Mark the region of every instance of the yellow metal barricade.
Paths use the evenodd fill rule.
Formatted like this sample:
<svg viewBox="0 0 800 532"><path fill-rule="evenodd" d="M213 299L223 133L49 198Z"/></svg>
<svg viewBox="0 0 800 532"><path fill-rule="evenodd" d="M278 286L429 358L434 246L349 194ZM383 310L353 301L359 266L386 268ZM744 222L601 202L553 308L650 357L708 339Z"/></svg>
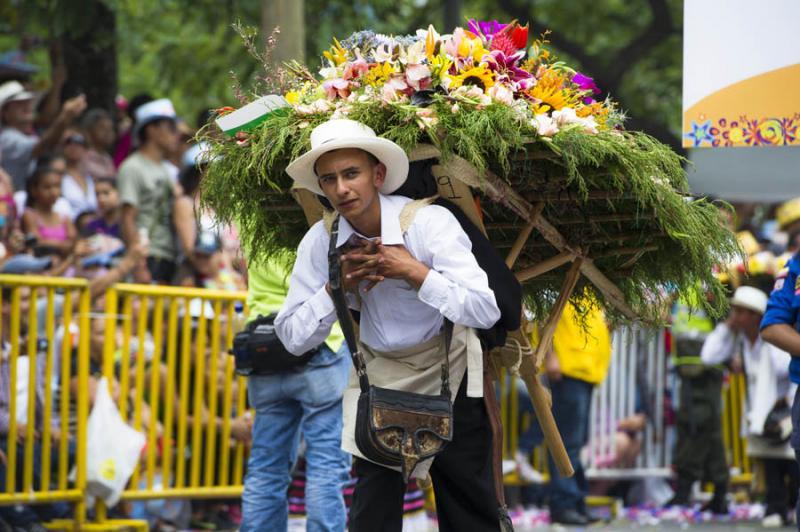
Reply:
<svg viewBox="0 0 800 532"><path fill-rule="evenodd" d="M7 426L3 426L2 445L5 456L5 485L0 487L0 505L66 502L74 503L74 518L61 520L56 524L59 528L81 530L86 518L84 499L86 482L86 424L88 416L88 336L74 333L87 329L90 309L90 296L87 281L37 276L0 275L0 282L3 313L0 325L2 343L0 393L5 404L1 414L7 417ZM69 471L74 464L75 470L74 482L69 479Z"/></svg>
<svg viewBox="0 0 800 532"><path fill-rule="evenodd" d="M742 425L743 413L745 407L746 389L745 375L741 373L729 374L728 384L723 391L723 410L722 414L723 438L725 445L727 457L731 470L731 482L735 484L749 485L752 479L751 462L747 454L747 444Z"/></svg>
<svg viewBox="0 0 800 532"><path fill-rule="evenodd" d="M224 498L241 496L246 455L245 443L232 438L232 421L237 417L250 419L246 409L246 379L235 375L233 358L227 355L233 338L234 303L245 301L246 293L147 285L119 284L107 291L102 371L112 385L122 417L146 436L146 446L142 458L121 500L176 498ZM117 524L106 519L105 508L101 504L97 508L97 526Z"/></svg>

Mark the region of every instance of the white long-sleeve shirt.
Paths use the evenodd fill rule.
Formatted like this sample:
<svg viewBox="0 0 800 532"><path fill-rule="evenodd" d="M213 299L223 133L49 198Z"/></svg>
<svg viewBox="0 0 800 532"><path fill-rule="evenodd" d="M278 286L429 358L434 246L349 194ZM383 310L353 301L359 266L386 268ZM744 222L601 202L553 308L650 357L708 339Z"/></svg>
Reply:
<svg viewBox="0 0 800 532"><path fill-rule="evenodd" d="M748 390L755 390L757 381L759 364L762 356L771 356L773 369L776 381L775 385L777 397L788 397L790 385L788 369L792 357L788 353L764 341L759 334L755 342L751 344L744 335L737 334L723 322L718 324L714 330L707 338L701 350L701 358L705 364L710 365L721 364L733 358L738 352L742 353L748 384Z"/></svg>
<svg viewBox="0 0 800 532"><path fill-rule="evenodd" d="M360 292L361 303L360 340L375 350L389 352L414 346L439 334L445 316L454 323L477 328L489 328L500 318L500 312L484 271L479 267L471 251L471 243L454 216L442 207L431 205L420 209L405 234L401 230L399 216L402 209L411 200L405 197L380 195L381 219L381 240L384 245L404 244L412 256L431 269L418 291L403 280L386 279L368 292ZM288 351L300 355L324 341L336 319L334 304L325 288L328 277L328 252L330 237L321 221L309 230L298 247L297 258L289 283L288 295L275 321L276 332ZM340 217L337 247L341 246L357 233L345 218Z"/></svg>

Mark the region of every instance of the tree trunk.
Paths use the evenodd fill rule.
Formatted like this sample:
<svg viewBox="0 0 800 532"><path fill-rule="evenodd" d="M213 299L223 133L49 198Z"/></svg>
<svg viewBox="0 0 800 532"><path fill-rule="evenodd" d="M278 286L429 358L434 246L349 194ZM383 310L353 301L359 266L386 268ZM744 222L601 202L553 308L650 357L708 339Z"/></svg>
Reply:
<svg viewBox="0 0 800 532"><path fill-rule="evenodd" d="M62 93L62 98L68 98L82 93L86 95L89 108L99 107L105 109L114 116L117 87L116 24L115 13L100 0L93 0L90 7L86 9L86 16L91 18L86 23L81 25L80 33L67 32L62 38L64 58L67 70L67 80Z"/></svg>
<svg viewBox="0 0 800 532"><path fill-rule="evenodd" d="M276 64L292 60L304 62L305 54L305 44L304 0L264 0L262 6L262 35L269 36L276 27L280 29L275 49L272 54L272 60Z"/></svg>
<svg viewBox="0 0 800 532"><path fill-rule="evenodd" d="M457 26L466 24L462 24L462 0L445 0L444 5L444 32L452 32Z"/></svg>

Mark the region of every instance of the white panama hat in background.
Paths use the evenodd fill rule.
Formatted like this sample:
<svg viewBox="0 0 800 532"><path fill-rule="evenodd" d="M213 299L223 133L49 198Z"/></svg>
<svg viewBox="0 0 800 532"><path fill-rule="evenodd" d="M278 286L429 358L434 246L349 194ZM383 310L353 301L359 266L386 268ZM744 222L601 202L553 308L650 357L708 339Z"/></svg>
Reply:
<svg viewBox="0 0 800 532"><path fill-rule="evenodd" d="M758 288L747 286L740 286L735 292L733 297L730 302L732 306L744 308L763 315L766 310L768 302L768 297L766 293Z"/></svg>
<svg viewBox="0 0 800 532"><path fill-rule="evenodd" d="M167 119L177 121L177 115L171 101L166 98L161 98L144 104L137 109L135 115L135 125L134 138L138 138L139 131L148 124L161 119Z"/></svg>
<svg viewBox="0 0 800 532"><path fill-rule="evenodd" d="M386 177L379 191L388 195L397 190L407 179L409 167L408 157L403 149L392 141L378 137L372 129L362 123L347 119L332 119L317 126L311 133L311 150L291 162L285 170L295 182L297 187L305 188L319 195L324 195L319 185L314 166L319 157L328 152L341 149L356 148L370 153L387 167Z"/></svg>
<svg viewBox="0 0 800 532"><path fill-rule="evenodd" d="M33 99L35 97L35 93L28 91L19 81L8 81L0 85L0 108L7 103L14 101L21 101Z"/></svg>

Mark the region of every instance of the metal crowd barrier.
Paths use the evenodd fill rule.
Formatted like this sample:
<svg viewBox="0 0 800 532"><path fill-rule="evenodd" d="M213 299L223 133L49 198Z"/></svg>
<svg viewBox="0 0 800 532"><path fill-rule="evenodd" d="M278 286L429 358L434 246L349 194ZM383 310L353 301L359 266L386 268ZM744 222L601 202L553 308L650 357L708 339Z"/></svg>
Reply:
<svg viewBox="0 0 800 532"><path fill-rule="evenodd" d="M591 409L586 474L589 479L627 479L657 476L670 477L675 433L666 424L664 413L665 391L675 388L675 377L669 371L663 331L651 331L632 328L621 328L612 335L612 355L607 377L594 391ZM745 395L745 382L742 374L730 376L723 392L722 426L727 458L730 465L732 483L748 484L752 477L750 461L746 453L746 440L740 428ZM520 434L534 421L519 403L519 381L507 374L500 381L498 387L504 434L503 460L514 460ZM641 448L635 463L629 466L622 466L615 461L617 428L620 421L639 412L646 413L647 420L644 430L637 436L641 442ZM545 481L548 477L546 449L541 446L536 448L530 458L534 468L543 474ZM504 477L507 485L518 485L523 483L515 470Z"/></svg>
<svg viewBox="0 0 800 532"><path fill-rule="evenodd" d="M731 482L740 485L750 485L752 477L751 461L747 454L747 443L742 423L746 394L746 383L744 373L728 375L727 385L723 388L723 405L722 418L723 440L725 444L727 459L731 472Z"/></svg>
<svg viewBox="0 0 800 532"><path fill-rule="evenodd" d="M67 328L57 332L61 323L76 323L80 331L88 329L90 305L88 282L80 280L34 276L0 275L0 282L3 313L0 322L0 336L3 340L0 385L9 389L0 391L7 402L8 432L0 436L5 457L5 486L0 486L0 505L70 502L75 504L72 526L85 520L86 508L84 501L86 481L86 424L88 416L88 335L75 335ZM74 446L75 481L69 480L70 446ZM71 399L70 381L77 377L77 395ZM70 427L70 402L76 415L74 427ZM77 374L71 371L73 355L77 358ZM27 379L19 379L26 371Z"/></svg>
<svg viewBox="0 0 800 532"><path fill-rule="evenodd" d="M123 417L147 436L145 454L122 495L122 500L178 498L234 498L242 495L246 450L244 443L231 441L231 419L246 411L246 378L234 375L234 360L226 354L232 343L232 327L235 302L244 302L246 293L191 288L125 284L118 284L107 292L103 373L109 381L116 380L119 384L119 409ZM106 510L101 503L97 509L97 523L106 521ZM151 417L148 424L144 422L144 405L149 407ZM152 354L147 354L148 333L152 334ZM136 356L126 363L125 354L135 352Z"/></svg>
<svg viewBox="0 0 800 532"><path fill-rule="evenodd" d="M105 319L100 371L113 386L122 418L146 435L146 447L140 462L121 498L125 501L173 498L232 498L242 496L246 445L231 440L231 419L246 412L246 379L235 375L233 359L226 354L232 342L234 303L245 301L246 293L178 287L119 284L106 291L103 314L92 314L87 281L36 276L0 275L1 300L4 310L0 325L3 341L0 385L11 389L0 391L7 400L9 423L4 442L6 482L0 489L0 505L65 502L74 504L73 517L48 523L50 529L82 530L148 529L145 521L109 519L104 504L97 503L90 520L86 511L86 433L89 410L90 343L92 319ZM664 395L667 379L663 334L624 328L614 333L611 364L606 380L596 388L591 413L587 475L591 478L626 478L670 474L671 451L664 422ZM723 432L734 482L748 482L752 476L741 427L745 379L740 375L733 375L723 396ZM634 467L620 468L609 464L618 422L644 406L650 419L641 437L644 445ZM530 414L520 414L518 380L506 374L498 386L504 431L504 459L513 460L520 433L533 421ZM546 451L542 445L533 452L532 465L548 478ZM27 393L17 385L22 370L27 372ZM508 485L523 482L514 471L505 477ZM35 392L41 378L45 384L38 399ZM75 397L71 397L70 382L77 378Z"/></svg>
<svg viewBox="0 0 800 532"><path fill-rule="evenodd" d="M664 422L664 394L666 383L666 364L663 331L647 331L634 328L622 328L615 331L612 337L612 355L606 379L594 389L590 418L588 464L585 472L589 478L637 478L670 475L671 451L667 446ZM630 466L621 466L616 461L616 435L619 422L638 413L643 413L648 417L644 430L637 436L641 442L641 448L635 463Z"/></svg>

